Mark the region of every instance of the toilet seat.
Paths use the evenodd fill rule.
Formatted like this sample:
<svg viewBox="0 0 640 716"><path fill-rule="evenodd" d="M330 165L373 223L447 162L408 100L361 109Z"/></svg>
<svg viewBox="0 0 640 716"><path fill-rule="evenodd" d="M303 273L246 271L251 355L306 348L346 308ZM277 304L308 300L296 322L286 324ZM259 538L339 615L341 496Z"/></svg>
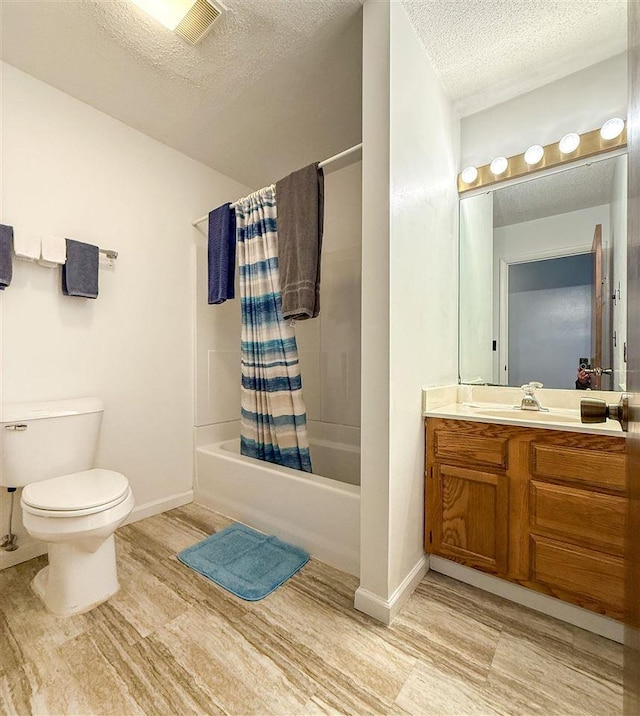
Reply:
<svg viewBox="0 0 640 716"><path fill-rule="evenodd" d="M29 484L24 488L21 501L23 509L30 514L53 517L78 517L105 511L122 503L131 492L128 481L124 475L110 470L93 469L86 471L74 473Z"/></svg>

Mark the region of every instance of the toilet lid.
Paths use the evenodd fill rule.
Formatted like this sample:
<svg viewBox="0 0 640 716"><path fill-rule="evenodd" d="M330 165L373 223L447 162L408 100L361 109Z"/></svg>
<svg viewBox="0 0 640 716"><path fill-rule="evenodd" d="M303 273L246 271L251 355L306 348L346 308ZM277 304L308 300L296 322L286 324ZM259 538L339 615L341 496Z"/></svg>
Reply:
<svg viewBox="0 0 640 716"><path fill-rule="evenodd" d="M29 484L23 489L22 500L24 504L41 510L60 511L84 510L114 502L123 497L128 489L128 481L124 475L110 470L100 469L94 469L70 474Z"/></svg>

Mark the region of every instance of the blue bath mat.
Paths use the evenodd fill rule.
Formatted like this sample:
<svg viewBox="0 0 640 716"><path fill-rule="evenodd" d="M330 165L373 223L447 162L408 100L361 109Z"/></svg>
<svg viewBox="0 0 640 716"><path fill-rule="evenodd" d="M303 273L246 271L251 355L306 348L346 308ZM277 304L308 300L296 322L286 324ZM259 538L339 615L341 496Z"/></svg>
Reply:
<svg viewBox="0 0 640 716"><path fill-rule="evenodd" d="M263 534L241 524L234 524L185 549L177 555L180 561L194 570L242 599L249 601L256 601L264 598L297 572L309 559L309 554L299 548L281 541L274 537Z"/></svg>

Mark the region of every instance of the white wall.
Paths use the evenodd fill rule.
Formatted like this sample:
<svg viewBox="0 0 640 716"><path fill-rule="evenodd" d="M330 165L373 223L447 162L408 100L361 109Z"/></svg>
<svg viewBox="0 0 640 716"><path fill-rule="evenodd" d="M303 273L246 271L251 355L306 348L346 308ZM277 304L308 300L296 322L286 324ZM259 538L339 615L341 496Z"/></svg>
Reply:
<svg viewBox="0 0 640 716"><path fill-rule="evenodd" d="M613 259L611 293L617 296L613 309L612 329L616 335L616 344L613 348L614 390L626 390L626 364L624 360L624 347L627 337L627 179L626 156L616 159L613 182L613 200L611 206L611 232Z"/></svg>
<svg viewBox="0 0 640 716"><path fill-rule="evenodd" d="M59 271L16 260L12 285L0 295L2 335L2 401L9 402L98 395L106 405L96 464L122 472L129 478L138 506L164 501L191 492L193 472L193 295L194 231L189 222L211 208L244 192L241 185L8 65L2 63L2 165L1 222L43 233L58 234L117 250L119 257L113 268L101 266L99 299L89 300L62 296Z"/></svg>
<svg viewBox="0 0 640 716"><path fill-rule="evenodd" d="M295 328L301 367L304 397L309 420L356 427L360 427L361 373L361 321L362 169L362 162L358 162L334 171L329 168L325 169L325 210L321 273L321 310L318 319L297 322Z"/></svg>
<svg viewBox="0 0 640 716"><path fill-rule="evenodd" d="M608 245L610 240L610 212L609 203L598 206L497 228L494 231L494 261L501 259L510 260L514 258L534 258L553 253L560 255L579 252L576 250L586 247L589 251L592 244L596 224L602 224L603 245Z"/></svg>
<svg viewBox="0 0 640 716"><path fill-rule="evenodd" d="M494 231L494 335L498 337L501 345L505 338L500 333L500 262L512 263L554 256L568 255L591 250L596 223L602 225L603 246L610 246L610 205L603 205L497 228ZM496 357L494 382L507 383L503 367Z"/></svg>
<svg viewBox="0 0 640 716"><path fill-rule="evenodd" d="M618 116L626 119L627 103L627 57L623 53L503 103L464 118L461 122L461 148L460 167L486 164L499 155L510 156L520 153L533 144L546 144L556 142L567 132L586 132L601 126L607 119Z"/></svg>
<svg viewBox="0 0 640 716"><path fill-rule="evenodd" d="M462 382L472 382L481 383L492 382L494 354L492 350L493 328L493 192L472 197L460 202L460 254L459 339L460 361L459 375Z"/></svg>
<svg viewBox="0 0 640 716"><path fill-rule="evenodd" d="M364 5L363 186L363 340L361 582L355 606L381 618L391 618L427 567L423 547L424 435L421 414L421 385L456 382L457 372L457 196L455 189L457 130L447 98L401 4L368 2Z"/></svg>
<svg viewBox="0 0 640 716"><path fill-rule="evenodd" d="M510 386L519 386L532 381L540 382L547 388L574 389L579 358L591 356L591 314L592 292L591 275L587 276L584 284L574 285L570 277L565 275L568 285L539 286L531 290L521 291L510 290L508 309L509 326L508 381ZM542 280L549 269L547 259L543 268L539 262L535 264Z"/></svg>
<svg viewBox="0 0 640 716"><path fill-rule="evenodd" d="M384 601L389 591L389 542L390 538L389 497L390 352L389 339L390 304L390 265L390 7L388 3L369 0L363 6L363 104L362 127L363 146L362 169L362 365L361 434L361 536L360 587L356 595L355 607L372 614L375 610L371 600Z"/></svg>

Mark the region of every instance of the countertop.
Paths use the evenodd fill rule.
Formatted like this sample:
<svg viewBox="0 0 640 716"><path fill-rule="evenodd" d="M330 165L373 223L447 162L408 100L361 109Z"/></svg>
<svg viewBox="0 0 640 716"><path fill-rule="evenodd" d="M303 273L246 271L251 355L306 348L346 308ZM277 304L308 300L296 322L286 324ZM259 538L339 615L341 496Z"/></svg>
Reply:
<svg viewBox="0 0 640 716"><path fill-rule="evenodd" d="M427 407L422 413L424 417L443 418L526 427L567 431L598 435L607 435L624 438L626 435L616 421L610 420L600 424L583 424L579 422L579 412L575 410L554 408L549 412L538 413L534 411L517 410L503 403L487 403L475 401L471 403L458 403L454 402L436 407ZM509 414L513 409L513 415L496 417L485 411L497 411Z"/></svg>

